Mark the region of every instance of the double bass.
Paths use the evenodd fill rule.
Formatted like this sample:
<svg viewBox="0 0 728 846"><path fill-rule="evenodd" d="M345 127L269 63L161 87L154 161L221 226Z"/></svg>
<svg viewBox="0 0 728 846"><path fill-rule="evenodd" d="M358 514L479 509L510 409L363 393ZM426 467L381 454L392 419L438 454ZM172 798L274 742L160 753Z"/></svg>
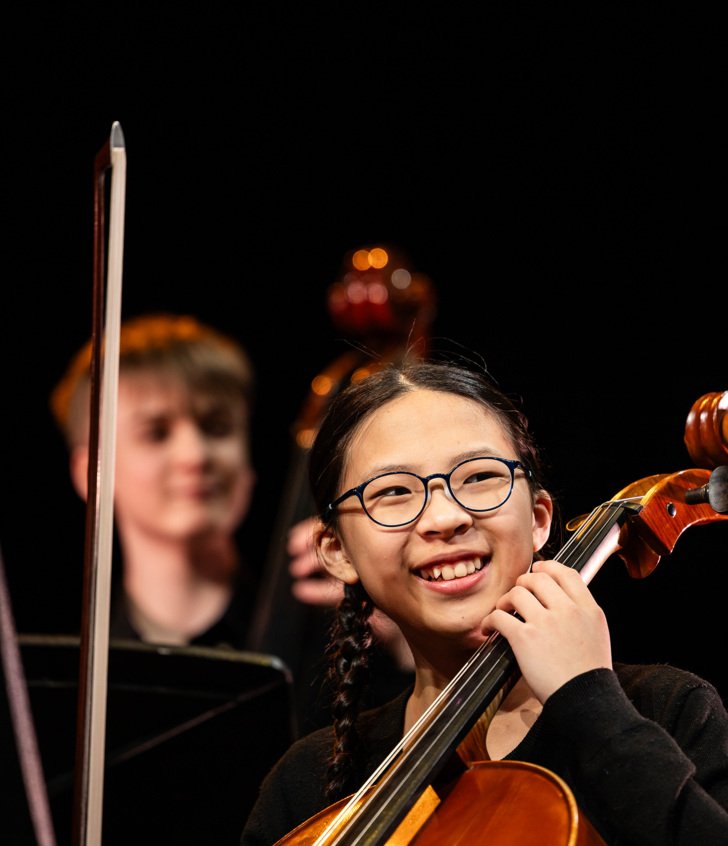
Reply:
<svg viewBox="0 0 728 846"><path fill-rule="evenodd" d="M504 697L521 675L509 643L496 631L480 646L440 695L355 794L318 813L280 840L277 845L354 846L457 843L520 844L600 844L603 840L577 806L569 787L560 778L538 766L516 761L468 761L458 755L458 749L482 714ZM587 584L611 556L621 557L631 578L641 579L651 574L688 528L728 520L728 444L725 415L728 393L702 396L693 407L687 421L685 442L692 457L709 466L643 478L619 491L617 495L571 525L572 535L555 558L578 571Z"/></svg>
<svg viewBox="0 0 728 846"><path fill-rule="evenodd" d="M252 651L272 654L281 658L290 669L296 682L298 713L309 716L316 708L309 699L318 689L320 664L327 642L330 610L302 604L291 593L292 579L288 571L289 556L286 548L288 529L316 512L306 474L308 453L322 415L332 397L344 387L390 362L407 357L425 357L429 351L431 326L436 313L436 290L430 277L413 267L411 259L399 246L381 243L360 246L344 255L340 273L327 290L327 305L332 324L346 341L347 349L311 379L310 390L292 427L292 441L288 475L267 558L260 577L260 588L246 646ZM302 731L314 726L301 724Z"/></svg>

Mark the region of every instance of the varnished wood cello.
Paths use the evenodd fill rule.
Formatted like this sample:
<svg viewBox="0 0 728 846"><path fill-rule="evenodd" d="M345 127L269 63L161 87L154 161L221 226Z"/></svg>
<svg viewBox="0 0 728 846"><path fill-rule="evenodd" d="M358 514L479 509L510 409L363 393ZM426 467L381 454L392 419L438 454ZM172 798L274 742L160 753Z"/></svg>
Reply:
<svg viewBox="0 0 728 846"><path fill-rule="evenodd" d="M355 795L319 813L278 842L284 844L344 845L467 843L510 844L548 843L553 844L601 843L600 837L575 806L567 785L538 767L514 761L464 763L455 752L481 714L510 690L521 674L507 641L496 633L482 644L438 698ZM670 553L687 527L728 520L728 462L713 468L698 468L648 477L628 486L574 525L574 534L555 557L579 572L586 583L613 554L622 558L631 577L641 579L653 572L661 557ZM695 419L704 425L706 414L694 411L712 405L719 416L724 413L726 395L700 399L689 416L685 439L692 456L699 449L704 461L712 465L728 459L724 423L708 428L719 436L708 445L695 430Z"/></svg>

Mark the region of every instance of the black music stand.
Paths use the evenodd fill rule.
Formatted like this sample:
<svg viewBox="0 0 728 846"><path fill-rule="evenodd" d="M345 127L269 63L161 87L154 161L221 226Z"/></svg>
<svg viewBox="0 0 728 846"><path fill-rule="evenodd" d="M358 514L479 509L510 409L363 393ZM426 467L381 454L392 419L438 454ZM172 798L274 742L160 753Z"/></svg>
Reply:
<svg viewBox="0 0 728 846"><path fill-rule="evenodd" d="M162 647L127 641L111 641L109 655L103 823L103 846L174 844L178 846L236 846L263 776L295 737L292 683L287 667L274 656L218 648ZM71 637L21 635L18 639L58 846L70 844L72 834L76 716L79 664L79 639ZM3 842L17 846L36 846L4 688L0 700L0 763Z"/></svg>

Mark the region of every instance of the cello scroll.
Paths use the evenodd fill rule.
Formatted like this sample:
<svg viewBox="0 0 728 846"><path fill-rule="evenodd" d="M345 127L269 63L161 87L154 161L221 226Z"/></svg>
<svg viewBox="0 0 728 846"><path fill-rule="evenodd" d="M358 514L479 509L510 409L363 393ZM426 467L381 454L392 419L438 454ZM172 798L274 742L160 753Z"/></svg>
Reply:
<svg viewBox="0 0 728 846"><path fill-rule="evenodd" d="M688 451L695 463L702 467L712 468L724 464L728 464L728 391L713 392L702 395L692 406L687 419L684 440Z"/></svg>

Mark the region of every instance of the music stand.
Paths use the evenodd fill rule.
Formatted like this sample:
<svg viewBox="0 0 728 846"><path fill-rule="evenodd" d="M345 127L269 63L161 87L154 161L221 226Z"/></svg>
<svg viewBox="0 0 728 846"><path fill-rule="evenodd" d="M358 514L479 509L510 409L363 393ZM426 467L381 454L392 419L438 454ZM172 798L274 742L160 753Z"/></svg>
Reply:
<svg viewBox="0 0 728 846"><path fill-rule="evenodd" d="M243 825L265 774L296 736L292 684L286 665L273 656L220 648L164 647L129 641L111 641L109 652L103 826L103 846L173 843L177 846L238 846ZM70 844L71 834L79 660L79 638L21 634L18 641L41 756L58 846ZM5 695L0 706L0 771L3 781L2 794L4 842L19 846L36 846Z"/></svg>

